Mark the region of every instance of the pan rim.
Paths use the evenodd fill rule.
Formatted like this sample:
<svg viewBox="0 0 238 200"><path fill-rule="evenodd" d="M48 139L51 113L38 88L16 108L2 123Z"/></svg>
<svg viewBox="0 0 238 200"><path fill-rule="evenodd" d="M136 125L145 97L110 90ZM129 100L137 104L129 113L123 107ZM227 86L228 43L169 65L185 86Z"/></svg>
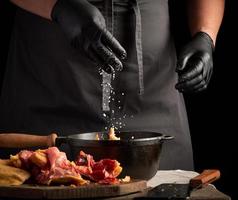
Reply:
<svg viewBox="0 0 238 200"><path fill-rule="evenodd" d="M172 137L158 132L144 131L123 131L120 133L131 133L131 132L136 134L137 133L146 133L155 134L150 137L137 138L133 139L129 139L111 140L104 140L88 139L78 138L75 136L86 134L106 133L108 133L104 131L100 131L102 132L89 132L74 134L68 135L67 138L70 142L81 144L84 143L84 144L88 143L95 144L115 144L113 145L120 144L125 144L140 143L144 144L146 143L150 144L151 142L155 142L155 141L159 142L163 142L167 138Z"/></svg>

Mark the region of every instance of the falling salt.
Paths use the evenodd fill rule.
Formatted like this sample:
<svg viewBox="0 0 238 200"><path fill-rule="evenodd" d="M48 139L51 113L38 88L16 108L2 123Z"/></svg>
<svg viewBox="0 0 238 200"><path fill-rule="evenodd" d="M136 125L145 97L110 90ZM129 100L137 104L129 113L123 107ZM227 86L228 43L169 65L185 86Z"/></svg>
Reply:
<svg viewBox="0 0 238 200"><path fill-rule="evenodd" d="M99 67L99 74L102 75L103 75L103 72L101 67Z"/></svg>
<svg viewBox="0 0 238 200"><path fill-rule="evenodd" d="M116 79L115 78L115 72L114 68L111 67L112 71L112 80Z"/></svg>
<svg viewBox="0 0 238 200"><path fill-rule="evenodd" d="M109 109L105 111L110 111L110 113L104 113L103 111L102 115L106 121L107 125L108 126L104 127L105 131L107 131L110 129L108 128L114 127L117 132L124 127L126 127L125 119L131 118L135 117L132 115L128 115L124 114L124 115L120 112L122 112L123 105L122 98L118 98L114 95L116 95L116 93L113 87L113 82L111 82L115 79L116 73L115 75L115 71L112 67L112 71L111 75L107 74L101 67L99 73L99 74L105 77L107 81L103 82L101 85L103 90L101 91L107 95L107 98L103 99L103 106L108 108ZM117 94L121 94L121 96L124 96L126 94L123 92ZM116 115L114 114L118 114L117 117L115 117ZM111 79L110 81L108 80ZM119 115L122 114L121 116Z"/></svg>

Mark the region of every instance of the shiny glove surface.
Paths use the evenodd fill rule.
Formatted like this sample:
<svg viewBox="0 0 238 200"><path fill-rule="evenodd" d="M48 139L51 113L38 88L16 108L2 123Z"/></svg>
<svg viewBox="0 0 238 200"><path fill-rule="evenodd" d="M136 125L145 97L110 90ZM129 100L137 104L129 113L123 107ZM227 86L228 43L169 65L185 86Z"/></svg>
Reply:
<svg viewBox="0 0 238 200"><path fill-rule="evenodd" d="M89 58L102 67L105 71L109 73L113 70L122 71L123 66L120 60L126 58L126 52L125 50L106 28L105 20L100 11L86 0L58 0L55 5L53 9L51 14L52 20L59 24L66 35L70 41L72 46L78 49L83 49Z"/></svg>
<svg viewBox="0 0 238 200"><path fill-rule="evenodd" d="M213 53L214 47L213 42L209 35L203 32L198 32L187 45L183 48L179 54L178 58L176 71L179 77L178 82L175 87L181 92L198 92L202 91L207 88L209 82L213 71Z"/></svg>

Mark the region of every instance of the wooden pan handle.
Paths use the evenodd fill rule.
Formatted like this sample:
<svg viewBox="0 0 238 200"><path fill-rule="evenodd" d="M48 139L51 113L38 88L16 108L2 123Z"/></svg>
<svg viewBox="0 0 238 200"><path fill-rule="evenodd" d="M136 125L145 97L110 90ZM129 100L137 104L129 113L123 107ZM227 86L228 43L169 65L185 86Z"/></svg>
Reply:
<svg viewBox="0 0 238 200"><path fill-rule="evenodd" d="M0 147L5 148L24 148L37 146L42 147L47 147L54 146L55 144L55 139L57 138L57 134L53 133L49 135L45 136L33 135L17 133L2 133L4 134L0 134Z"/></svg>
<svg viewBox="0 0 238 200"><path fill-rule="evenodd" d="M220 178L220 171L216 169L207 169L209 170L204 170L202 173L195 177L191 179L189 185L193 188L201 187L210 183L211 183Z"/></svg>

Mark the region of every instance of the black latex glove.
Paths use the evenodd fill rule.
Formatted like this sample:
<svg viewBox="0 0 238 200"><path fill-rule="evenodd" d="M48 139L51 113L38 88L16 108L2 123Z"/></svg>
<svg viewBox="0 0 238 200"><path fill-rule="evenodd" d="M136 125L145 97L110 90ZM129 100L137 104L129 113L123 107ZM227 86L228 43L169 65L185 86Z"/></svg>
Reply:
<svg viewBox="0 0 238 200"><path fill-rule="evenodd" d="M214 48L213 42L209 35L203 32L198 32L187 45L183 48L178 57L176 72L178 73L179 78L178 82L175 87L181 92L198 92L203 90L207 88L209 82L213 71L213 56L212 56Z"/></svg>
<svg viewBox="0 0 238 200"><path fill-rule="evenodd" d="M69 39L72 46L76 48L82 48L85 52L92 60L98 64L106 71L110 73L114 69L121 72L123 66L120 60L126 58L126 52L120 44L112 35L109 31L107 31L104 18L98 9L86 0L58 0L55 5L52 11L51 15L53 20L59 24Z"/></svg>

